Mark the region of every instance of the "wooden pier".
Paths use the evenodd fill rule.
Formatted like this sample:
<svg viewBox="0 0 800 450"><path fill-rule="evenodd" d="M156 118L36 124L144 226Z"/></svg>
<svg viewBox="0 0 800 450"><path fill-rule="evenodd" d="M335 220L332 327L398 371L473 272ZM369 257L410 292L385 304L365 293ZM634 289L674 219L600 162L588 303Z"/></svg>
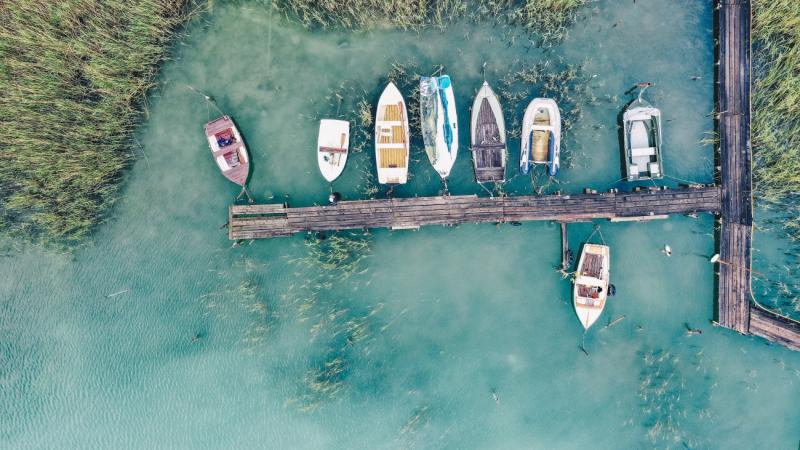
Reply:
<svg viewBox="0 0 800 450"><path fill-rule="evenodd" d="M409 229L429 225L451 225L486 222L501 223L531 221L586 221L594 219L634 219L646 220L671 214L690 214L702 212L718 213L720 209L720 189L716 187L694 188L635 192L567 195L496 197L457 196L421 197L350 201L342 201L335 205L291 208L281 204L265 205L232 205L229 210L229 237L233 240L279 237L305 232L374 228Z"/></svg>
<svg viewBox="0 0 800 450"><path fill-rule="evenodd" d="M751 0L718 0L718 121L720 145L720 186L657 190L640 192L483 198L472 195L464 196L424 197L347 201L332 205L293 208L283 204L231 206L229 210L229 238L235 240L289 236L296 233L371 228L409 229L429 225L450 225L485 222L502 223L543 220L562 222L562 267L568 261L566 222L606 219L614 221L660 219L672 214L689 214L703 212L720 214L718 298L716 316L720 325L744 334L755 335L800 351L800 323L765 309L755 303L751 291L753 212L750 131L751 41Z"/></svg>
<svg viewBox="0 0 800 450"><path fill-rule="evenodd" d="M750 6L748 0L722 0L719 9L719 117L719 123L722 200L722 213L720 239L719 243L721 259L729 263L719 265L718 323L741 333L748 333L751 292L751 251L753 215L752 210L750 125Z"/></svg>
<svg viewBox="0 0 800 450"><path fill-rule="evenodd" d="M751 11L750 0L719 0L718 5L718 83L720 156L722 200L721 225L719 239L719 248L722 262L719 266L717 320L720 325L744 334L753 334L800 351L800 323L765 309L756 304L751 292L751 278L753 223L753 210L751 158L752 152L750 136L751 104Z"/></svg>

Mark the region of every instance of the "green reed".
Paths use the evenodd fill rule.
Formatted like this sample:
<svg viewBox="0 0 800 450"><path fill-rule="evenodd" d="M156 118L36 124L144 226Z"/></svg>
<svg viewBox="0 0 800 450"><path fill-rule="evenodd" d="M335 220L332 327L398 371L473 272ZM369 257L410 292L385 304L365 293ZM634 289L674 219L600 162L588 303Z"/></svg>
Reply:
<svg viewBox="0 0 800 450"><path fill-rule="evenodd" d="M190 0L67 0L56 2L44 0L16 0L0 8L0 88L4 94L0 98L0 143L3 159L0 171L0 230L38 241L73 242L85 237L116 198L121 173L132 158L132 133L140 117L144 95L153 85L158 63L165 58L167 46L179 27L191 15Z"/></svg>
<svg viewBox="0 0 800 450"><path fill-rule="evenodd" d="M576 20L580 9L593 0L400 0L388 1L366 0L351 0L344 2L337 0L275 0L275 5L288 15L296 18L305 26L311 28L336 28L354 30L385 28L397 28L407 30L417 30L428 27L443 29L453 20L492 21L519 27L529 34L537 36L541 45L551 45L565 38L569 25Z"/></svg>
<svg viewBox="0 0 800 450"><path fill-rule="evenodd" d="M751 140L753 151L753 171L754 193L759 206L774 209L773 219L758 218L761 226L775 225L775 229L782 229L794 242L788 252L794 255L798 253L800 242L800 69L800 3L792 0L778 0L770 1L758 0L753 2L753 67ZM757 281L765 291L761 297L764 302L783 313L796 315L800 310L800 288L791 277L788 283L783 282L784 277L779 267L769 273L769 280Z"/></svg>
<svg viewBox="0 0 800 450"><path fill-rule="evenodd" d="M755 190L760 199L772 202L788 199L795 200L800 190L800 69L800 3L792 0L780 0L768 1L758 0L753 3L753 105L752 132L754 184Z"/></svg>

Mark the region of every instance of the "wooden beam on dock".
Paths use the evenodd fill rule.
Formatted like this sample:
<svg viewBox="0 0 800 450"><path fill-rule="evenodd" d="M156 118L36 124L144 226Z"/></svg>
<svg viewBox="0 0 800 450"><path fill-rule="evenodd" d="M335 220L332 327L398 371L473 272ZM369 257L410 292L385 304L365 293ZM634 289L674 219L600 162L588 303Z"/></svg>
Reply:
<svg viewBox="0 0 800 450"><path fill-rule="evenodd" d="M570 264L570 253L568 237L568 231L566 222L560 222L561 236L562 259L561 270L564 271L568 271Z"/></svg>
<svg viewBox="0 0 800 450"><path fill-rule="evenodd" d="M416 228L429 225L450 225L487 222L500 223L522 221L572 221L629 217L653 217L669 214L687 214L703 212L719 213L720 209L720 191L718 187L696 188L633 193L613 193L566 195L497 197L492 198L478 197L474 195L401 198L373 200L341 201L335 205L290 208L283 205L237 205L230 208L229 238L233 240L266 238L292 235L296 233L371 228Z"/></svg>

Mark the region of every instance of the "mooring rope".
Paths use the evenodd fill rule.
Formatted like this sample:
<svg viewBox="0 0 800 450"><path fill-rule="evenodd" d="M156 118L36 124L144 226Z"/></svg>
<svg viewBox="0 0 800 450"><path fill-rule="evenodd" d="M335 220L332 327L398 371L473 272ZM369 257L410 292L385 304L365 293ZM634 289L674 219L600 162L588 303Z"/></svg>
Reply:
<svg viewBox="0 0 800 450"><path fill-rule="evenodd" d="M197 89L185 83L185 87L194 92L198 94L203 96L207 103L207 108L209 111L209 121L210 119L210 108L208 108L209 104L215 108L221 115L225 115L224 113L218 106L212 97Z"/></svg>
<svg viewBox="0 0 800 450"><path fill-rule="evenodd" d="M704 183L688 180L682 179L675 177L667 175L663 175L666 177L664 178L669 178L680 182L684 182L690 184L698 184L696 185L706 184Z"/></svg>
<svg viewBox="0 0 800 450"><path fill-rule="evenodd" d="M595 234L598 234L603 245L607 245L606 244L599 225L595 225L593 231L586 240L586 242L590 242L592 238L593 238Z"/></svg>
<svg viewBox="0 0 800 450"><path fill-rule="evenodd" d="M490 198L493 198L494 196L493 192L486 188L483 183L479 182L478 181L479 186L490 195Z"/></svg>

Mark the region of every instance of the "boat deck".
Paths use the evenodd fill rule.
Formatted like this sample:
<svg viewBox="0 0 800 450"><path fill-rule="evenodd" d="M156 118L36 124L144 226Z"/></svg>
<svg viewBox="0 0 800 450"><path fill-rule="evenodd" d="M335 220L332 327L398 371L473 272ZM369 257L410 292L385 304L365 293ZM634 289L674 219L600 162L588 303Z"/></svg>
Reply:
<svg viewBox="0 0 800 450"><path fill-rule="evenodd" d="M599 279L601 278L603 257L601 255L586 253L583 260L583 264L581 268L581 275L594 278Z"/></svg>
<svg viewBox="0 0 800 450"><path fill-rule="evenodd" d="M472 146L473 158L476 174L477 182L500 181L505 180L505 171L504 162L506 146L501 139L499 128L488 99L484 98L481 103L476 126L476 145Z"/></svg>

